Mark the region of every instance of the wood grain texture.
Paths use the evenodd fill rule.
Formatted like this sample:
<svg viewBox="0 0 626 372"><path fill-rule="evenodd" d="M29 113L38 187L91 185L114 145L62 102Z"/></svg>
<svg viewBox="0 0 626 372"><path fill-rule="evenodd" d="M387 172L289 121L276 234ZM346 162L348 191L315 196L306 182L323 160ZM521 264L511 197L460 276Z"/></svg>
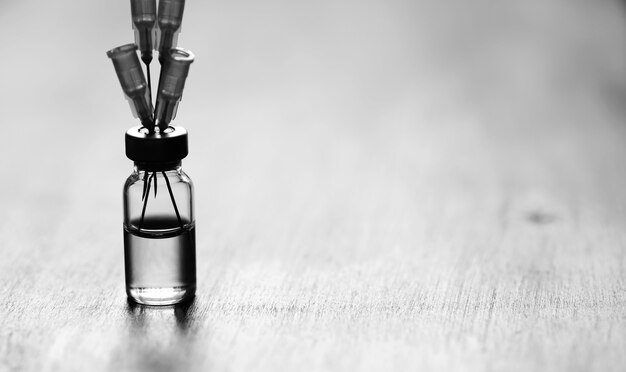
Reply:
<svg viewBox="0 0 626 372"><path fill-rule="evenodd" d="M626 367L626 141L624 19L617 2L545 1L455 4L458 13L434 2L286 3L188 3L181 44L197 54L176 123L189 128L191 153L184 165L196 185L199 294L193 303L177 307L151 308L129 305L124 294L121 187L131 165L123 156L123 130L132 124L103 51L131 37L126 4L83 2L71 6L77 17L56 33L83 47L81 68L66 63L61 52L47 45L48 37L27 33L13 40L3 31L0 44L23 48L23 60L2 59L0 81L0 98L7 122L1 151L0 224L0 371L167 371L171 370L260 371L292 370L569 371L619 371ZM33 1L0 4L0 24L17 27L18 20L31 15L41 27L52 26L51 15L60 16L71 5L39 5L49 12L32 14ZM19 83L19 73L29 71L39 94ZM35 70L35 49L48 53L44 71Z"/></svg>

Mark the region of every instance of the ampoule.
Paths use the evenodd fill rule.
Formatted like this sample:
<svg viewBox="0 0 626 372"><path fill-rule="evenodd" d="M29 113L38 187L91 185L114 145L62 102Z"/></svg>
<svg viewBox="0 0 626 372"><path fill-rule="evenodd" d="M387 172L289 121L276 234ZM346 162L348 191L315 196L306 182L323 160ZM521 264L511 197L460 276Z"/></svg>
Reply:
<svg viewBox="0 0 626 372"><path fill-rule="evenodd" d="M184 127L169 127L163 131L149 132L145 127L134 127L126 132L126 156L135 163L133 171L126 181L123 192L124 200L124 242L126 285L127 296L135 302L148 305L168 305L181 302L194 296L196 288L195 224L193 206L193 185L191 180L182 169L182 159L188 155L188 135Z"/></svg>

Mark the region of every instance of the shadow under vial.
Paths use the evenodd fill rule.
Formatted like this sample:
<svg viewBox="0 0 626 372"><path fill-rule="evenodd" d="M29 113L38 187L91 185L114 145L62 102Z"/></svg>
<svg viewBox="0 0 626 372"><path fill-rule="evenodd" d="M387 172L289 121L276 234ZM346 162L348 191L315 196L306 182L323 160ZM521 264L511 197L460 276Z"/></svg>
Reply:
<svg viewBox="0 0 626 372"><path fill-rule="evenodd" d="M192 315L196 310L195 299L180 304L167 306L147 306L138 304L130 300L127 301L126 309L126 320L128 335L121 343L112 369L140 371L182 371L189 370L194 358L193 337L189 336L192 323Z"/></svg>

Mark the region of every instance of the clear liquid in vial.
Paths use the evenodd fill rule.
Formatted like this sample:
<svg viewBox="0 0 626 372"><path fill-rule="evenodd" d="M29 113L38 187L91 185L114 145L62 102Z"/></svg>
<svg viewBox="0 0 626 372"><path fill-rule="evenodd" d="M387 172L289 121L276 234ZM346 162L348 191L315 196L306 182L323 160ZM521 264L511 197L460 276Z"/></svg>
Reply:
<svg viewBox="0 0 626 372"><path fill-rule="evenodd" d="M148 305L168 305L181 302L194 296L196 287L195 232L195 224L184 220L182 229L176 217L145 217L140 231L137 227L140 221L131 221L130 226L124 226L124 244L125 256L126 288L128 296L136 302Z"/></svg>

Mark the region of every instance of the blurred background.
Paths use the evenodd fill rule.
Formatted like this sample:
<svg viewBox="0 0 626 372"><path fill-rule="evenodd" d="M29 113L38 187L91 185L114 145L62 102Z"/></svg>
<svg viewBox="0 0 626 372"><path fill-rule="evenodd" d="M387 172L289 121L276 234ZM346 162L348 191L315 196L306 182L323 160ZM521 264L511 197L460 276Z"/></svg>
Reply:
<svg viewBox="0 0 626 372"><path fill-rule="evenodd" d="M224 2L187 1L179 45L196 53L175 123L189 129L191 153L184 165L198 186L198 214L220 232L220 221L274 220L276 230L299 210L335 194L344 206L357 208L361 217L370 197L386 195L380 202L424 208L420 196L434 204L443 203L446 186L453 195L471 176L480 181L473 188L486 188L481 182L506 190L558 180L568 182L578 175L560 165L564 157L585 152L586 140L592 138L609 152L590 168L604 167L619 154L624 134L626 11L622 2L611 0L452 1L364 0L302 2L241 0ZM35 201L57 214L73 200L93 214L95 226L121 217L120 188L132 165L124 156L123 136L126 129L138 123L131 115L105 50L133 41L128 1L68 1L3 0L0 7L2 57L0 72L0 122L5 126L0 161L6 176L0 199L3 206L17 207L26 200ZM50 226L53 216L12 216L1 219L26 233L32 224ZM586 174L584 183L617 184L603 177Z"/></svg>
<svg viewBox="0 0 626 372"><path fill-rule="evenodd" d="M284 162L310 151L323 157L327 142L337 137L346 146L364 146L361 155L374 157L378 141L405 141L409 147L418 127L428 127L457 138L478 128L519 139L549 127L542 135L566 136L573 131L593 131L594 127L621 119L625 94L625 13L623 3L611 0L489 1L338 1L297 2L271 1L188 2L179 43L197 54L175 124L186 126L193 133L191 165L212 164L236 173L236 168L255 159L238 159L239 146L253 146L261 158L284 140L294 145L285 149ZM99 162L113 162L123 167L123 131L138 122L131 117L105 50L133 41L128 1L32 1L3 0L0 6L1 42L4 52L0 71L2 122L5 127L3 169L11 169L15 178L34 171L62 175L63 169L81 166L97 167ZM42 177L49 182L68 182L61 177ZM4 195L3 202L20 199ZM13 192L29 192L23 186ZM110 174L106 180L121 176Z"/></svg>
<svg viewBox="0 0 626 372"><path fill-rule="evenodd" d="M485 1L423 1L391 0L291 2L274 0L266 1L188 2L179 43L197 54L175 124L185 126L193 133L190 165L216 172L252 171L243 165L259 160L238 158L243 146L252 146L259 158L283 145L285 166L297 167L297 157L309 152L322 157L335 138L344 146L355 146L359 156L379 157L375 152L381 141L405 142L397 146L411 146L421 126L459 138L480 128L510 138L532 137L540 127L543 136L566 136L573 131L593 131L599 125L621 125L625 92L625 14L624 3L614 0ZM137 123L130 115L105 50L133 41L128 1L2 1L0 8L2 59L0 73L2 122L5 127L2 164L17 180L36 169L47 182L67 183L62 168L97 167L100 161L124 167L122 140L125 129ZM32 193L22 186L2 198L3 203L19 200L14 193ZM120 179L122 173L106 175L105 180Z"/></svg>
<svg viewBox="0 0 626 372"><path fill-rule="evenodd" d="M437 1L433 0L187 1L179 45L196 53L174 124L186 127L190 134L190 155L182 164L195 183L198 232L199 309L189 328L207 332L208 363L248 371L245 357L276 356L262 360L265 366L283 366L281 355L265 348L287 340L289 355L310 355L318 367L326 358L375 366L386 357L422 355L430 366L485 365L474 357L487 350L492 358L533 368L551 359L557 367L587 355L620 357L619 347L610 348L611 322L624 317L599 318L609 335L570 332L567 327L549 329L527 348L503 349L498 340L511 340L549 312L532 300L565 293L565 302L583 304L582 313L561 317L585 331L585 315L612 295L623 305L623 286L609 290L617 281L607 273L625 272L622 246L602 243L601 235L623 242L626 136L626 5L616 0ZM0 352L18 358L53 344L45 360L58 363L65 358L116 360L127 348L124 330L136 319L124 308L122 249L122 186L133 165L124 155L124 131L136 125L105 51L133 40L128 0L0 0L0 123L4 129L0 147L0 232L0 274L8 316ZM457 329L439 314L457 284L475 278L474 286L460 288L457 300L466 296L475 317ZM254 321L265 314L259 304L301 310L302 319ZM504 287L504 304L522 304L492 321L487 299ZM401 343L380 349L371 340L391 331ZM535 284L547 278L557 284L575 277L583 290ZM28 302L14 300L35 292L45 311L32 312ZM101 310L115 319L89 323L90 315ZM460 358L432 358L431 345ZM335 354L336 345L353 345L360 353ZM147 341L139 355L152 355L154 345ZM607 357L589 361L618 366ZM29 334L19 330L24 321L30 321ZM490 322L498 337L487 338ZM294 342L290 335L314 335ZM81 340L76 354L69 340ZM237 339L248 330L258 337ZM518 317L520 308L535 311ZM285 332L271 339L277 328Z"/></svg>

